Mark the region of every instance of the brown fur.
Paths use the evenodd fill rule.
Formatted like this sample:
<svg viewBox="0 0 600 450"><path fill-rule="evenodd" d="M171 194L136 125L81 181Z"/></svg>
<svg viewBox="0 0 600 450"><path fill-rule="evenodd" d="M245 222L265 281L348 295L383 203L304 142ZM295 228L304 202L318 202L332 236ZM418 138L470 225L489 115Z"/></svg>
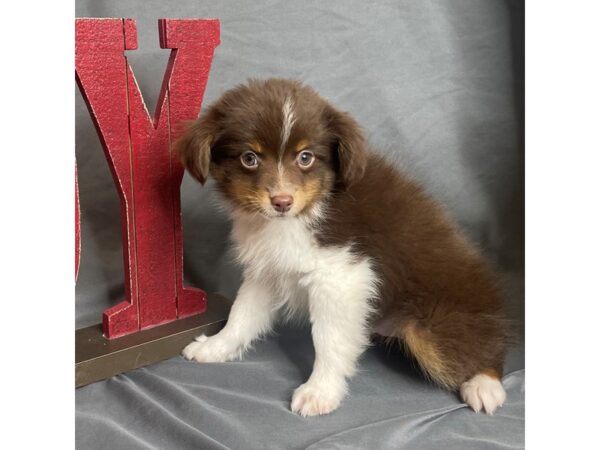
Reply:
<svg viewBox="0 0 600 450"><path fill-rule="evenodd" d="M299 208L295 214L304 214L317 202L325 203L327 213L314 229L318 242L324 246L353 244L355 253L371 257L381 281L374 324L383 319L392 325L389 335L402 341L428 376L443 386L455 389L477 373L501 375L507 345L510 341L509 328L495 276L473 245L469 243L441 208L414 182L368 148L360 127L348 114L338 111L309 88L291 80L254 81L229 91L180 139L177 147L185 166L199 181L204 182L209 170L226 199L244 210L260 213L268 210L270 193L278 183L278 164L283 165L287 189L291 190ZM283 154L281 150L282 105L288 97L294 101L295 121ZM261 159L260 170L250 171L241 167L239 157L251 148ZM316 155L316 162L308 171L298 167L295 158L302 149L309 149Z"/></svg>
<svg viewBox="0 0 600 450"><path fill-rule="evenodd" d="M344 191L335 193L331 201L336 212L322 225L319 236L324 245L341 244L353 239L357 252L373 257L383 280L379 301L379 316L383 318L395 317L397 325L393 335L402 338L425 372L442 385L455 388L474 375L491 368L501 375L507 345L510 340L508 324L496 280L487 264L436 203L419 187L379 157L369 153L364 179Z"/></svg>

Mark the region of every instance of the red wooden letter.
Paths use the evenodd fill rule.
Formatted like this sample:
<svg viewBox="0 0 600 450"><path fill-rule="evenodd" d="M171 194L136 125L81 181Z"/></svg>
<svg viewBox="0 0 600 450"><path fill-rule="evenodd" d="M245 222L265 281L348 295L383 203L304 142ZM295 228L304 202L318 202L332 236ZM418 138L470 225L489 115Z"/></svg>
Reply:
<svg viewBox="0 0 600 450"><path fill-rule="evenodd" d="M219 44L219 21L159 19L160 47L172 49L153 120L149 115L124 51L137 48L136 22L130 19L76 19L76 78L101 140L121 200L126 300L104 312L103 319L104 334L110 339L201 312L206 309L206 295L202 290L184 287L181 213L179 190L184 170L170 148L181 131L181 122L198 117L215 47Z"/></svg>

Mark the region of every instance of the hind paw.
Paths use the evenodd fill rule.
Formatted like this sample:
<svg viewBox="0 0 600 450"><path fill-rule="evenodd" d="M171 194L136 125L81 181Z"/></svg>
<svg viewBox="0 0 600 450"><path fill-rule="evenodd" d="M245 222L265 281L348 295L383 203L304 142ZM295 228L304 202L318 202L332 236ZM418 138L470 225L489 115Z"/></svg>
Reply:
<svg viewBox="0 0 600 450"><path fill-rule="evenodd" d="M500 380L496 379L484 374L478 374L461 385L460 392L462 398L476 413L483 409L488 415L492 415L496 409L504 404L506 398L506 394Z"/></svg>

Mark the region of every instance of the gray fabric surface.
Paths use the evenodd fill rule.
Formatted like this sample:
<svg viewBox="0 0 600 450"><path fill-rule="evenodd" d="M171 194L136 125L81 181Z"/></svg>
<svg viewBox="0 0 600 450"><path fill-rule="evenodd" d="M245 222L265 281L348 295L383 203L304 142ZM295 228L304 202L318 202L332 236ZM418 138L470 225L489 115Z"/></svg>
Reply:
<svg viewBox="0 0 600 450"><path fill-rule="evenodd" d="M166 17L215 17L221 19L221 44L216 50L204 100L207 105L227 89L249 77L293 76L311 85L341 109L351 112L367 131L371 144L424 184L499 268L517 319L523 317L523 3L494 0L453 1L331 1L327 2L237 1L222 2L135 0L76 0L77 17L129 17L137 19L139 50L127 52L149 110L153 112L169 52L159 48L156 19ZM524 368L522 344L511 352L504 381L508 394L507 404L493 418L472 414L452 393L443 392L423 381L397 351L375 346L361 359L361 371L351 382L351 395L332 416L304 420L287 411L292 391L309 375L313 352L308 329L282 326L277 335L260 344L241 362L200 366L177 358L76 390L77 448L307 448L522 448L524 431ZM123 299L123 275L118 198L96 133L80 94L76 94L76 140L82 214L82 260L76 291L76 327L99 323L103 309ZM182 186L185 244L185 276L190 284L234 298L241 276L228 254L228 222L214 205L211 182L203 189L186 175Z"/></svg>
<svg viewBox="0 0 600 450"><path fill-rule="evenodd" d="M507 402L493 417L474 413L453 394L428 385L397 349L375 346L362 357L358 375L350 383L351 394L332 415L305 419L291 412L289 406L292 391L309 376L314 355L308 330L288 328L256 346L243 361L199 366L178 357L79 389L76 398L78 448L236 449L325 448L396 449L425 449L444 448L457 450L523 448L523 425L524 407L523 390L524 370L512 370L502 379L507 392Z"/></svg>

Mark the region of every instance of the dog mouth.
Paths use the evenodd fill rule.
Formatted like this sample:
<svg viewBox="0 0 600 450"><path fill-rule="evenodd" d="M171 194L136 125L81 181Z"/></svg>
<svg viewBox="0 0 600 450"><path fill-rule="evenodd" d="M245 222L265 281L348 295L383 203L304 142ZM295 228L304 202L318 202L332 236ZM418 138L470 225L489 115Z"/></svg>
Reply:
<svg viewBox="0 0 600 450"><path fill-rule="evenodd" d="M272 219L279 220L291 217L292 217L296 216L289 211L285 212L281 212L272 210L268 212L268 218Z"/></svg>
<svg viewBox="0 0 600 450"><path fill-rule="evenodd" d="M293 218L297 216L296 212L291 210L285 211L278 211L273 208L265 208L263 207L259 209L259 213L265 218L271 220L283 220L289 218Z"/></svg>

